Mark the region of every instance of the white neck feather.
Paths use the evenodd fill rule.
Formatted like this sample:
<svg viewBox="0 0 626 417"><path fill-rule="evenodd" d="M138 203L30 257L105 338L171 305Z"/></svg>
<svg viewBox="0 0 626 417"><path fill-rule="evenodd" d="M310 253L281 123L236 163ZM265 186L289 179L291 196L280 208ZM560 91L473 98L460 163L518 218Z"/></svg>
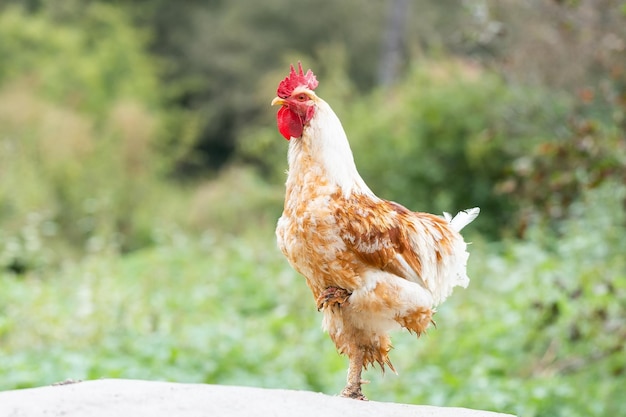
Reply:
<svg viewBox="0 0 626 417"><path fill-rule="evenodd" d="M375 196L358 173L350 146L340 120L327 103L316 96L316 112L305 129L302 138L293 138L290 142L288 159L290 172L300 169L308 169L304 164L308 162L319 165L323 172L321 173L329 183L339 186L342 190L345 197L354 192Z"/></svg>

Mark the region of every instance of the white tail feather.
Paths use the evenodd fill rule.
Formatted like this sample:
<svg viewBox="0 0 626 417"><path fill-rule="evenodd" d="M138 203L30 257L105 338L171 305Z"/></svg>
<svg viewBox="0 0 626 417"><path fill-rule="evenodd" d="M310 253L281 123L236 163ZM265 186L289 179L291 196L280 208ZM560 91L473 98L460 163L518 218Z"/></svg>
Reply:
<svg viewBox="0 0 626 417"><path fill-rule="evenodd" d="M478 216L480 212L480 208L477 207L469 209L463 210L459 212L453 217L448 212L443 212L443 216L450 224L453 229L457 231L460 231L466 226L470 223Z"/></svg>

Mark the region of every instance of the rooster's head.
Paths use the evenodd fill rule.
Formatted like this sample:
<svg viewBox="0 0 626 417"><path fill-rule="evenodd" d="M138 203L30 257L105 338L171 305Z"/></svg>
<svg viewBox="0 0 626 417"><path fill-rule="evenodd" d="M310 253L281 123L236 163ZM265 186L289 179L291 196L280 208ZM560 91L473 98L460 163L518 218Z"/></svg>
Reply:
<svg viewBox="0 0 626 417"><path fill-rule="evenodd" d="M277 122L279 131L288 141L292 138L298 138L302 136L304 128L311 119L315 113L315 101L317 98L313 90L319 85L313 72L309 69L305 74L299 61L298 66L298 71L291 65L290 73L285 79L280 82L277 91L277 96L271 102L272 105L282 105L277 114Z"/></svg>

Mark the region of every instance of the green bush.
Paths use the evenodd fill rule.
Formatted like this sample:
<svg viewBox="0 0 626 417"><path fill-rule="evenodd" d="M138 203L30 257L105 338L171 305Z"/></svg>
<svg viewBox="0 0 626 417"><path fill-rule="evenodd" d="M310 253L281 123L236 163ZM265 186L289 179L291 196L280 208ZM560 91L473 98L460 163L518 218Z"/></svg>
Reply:
<svg viewBox="0 0 626 417"><path fill-rule="evenodd" d="M178 193L160 179L169 163L169 157L159 153L162 134L167 123L159 94L155 62L145 53L143 36L135 30L121 12L109 6L93 3L78 22L58 21L44 14L27 14L13 7L0 12L0 54L3 58L0 74L0 216L3 227L0 237L0 258L5 266L18 270L61 260L76 253L110 250L127 250L149 244L159 213L176 210Z"/></svg>
<svg viewBox="0 0 626 417"><path fill-rule="evenodd" d="M97 122L105 121L110 111L121 99L135 99L152 110L156 110L160 100L156 67L157 62L145 53L146 35L137 30L123 11L101 3L93 2L82 9L81 16L71 20L57 19L46 13L27 13L16 7L3 9L0 14L0 35L4 41L0 45L0 54L3 58L3 64L0 68L0 85L18 79L24 79L34 86L38 93L54 102L90 115L98 117Z"/></svg>
<svg viewBox="0 0 626 417"><path fill-rule="evenodd" d="M624 183L626 179L626 131L620 126L626 114L626 103L613 108L614 121L603 122L580 111L574 112L562 128L567 132L561 137L542 140L523 153L518 155L511 165L511 171L507 179L497 184L495 191L502 198L515 199L523 204L518 204L517 213L517 234L522 237L528 224L541 222L546 229L558 230L559 222L568 217L570 212L570 207L586 190L595 188L607 183Z"/></svg>
<svg viewBox="0 0 626 417"><path fill-rule="evenodd" d="M284 197L282 188L267 184L252 168L243 166L232 166L227 169L223 170L217 178L197 184L192 193L187 210L188 216L186 223L190 231L219 231L241 236L251 232L256 233L258 228L273 228L281 213Z"/></svg>

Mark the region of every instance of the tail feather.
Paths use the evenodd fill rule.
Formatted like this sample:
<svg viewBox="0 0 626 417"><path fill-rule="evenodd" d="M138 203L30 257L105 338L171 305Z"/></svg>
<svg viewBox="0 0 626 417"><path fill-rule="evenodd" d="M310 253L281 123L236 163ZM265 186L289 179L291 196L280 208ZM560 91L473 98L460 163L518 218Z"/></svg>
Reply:
<svg viewBox="0 0 626 417"><path fill-rule="evenodd" d="M449 213L445 212L443 214L444 218L448 221L453 229L457 231L460 231L466 226L470 223L478 216L480 212L480 208L476 207L469 209L463 210L459 212L453 217Z"/></svg>

